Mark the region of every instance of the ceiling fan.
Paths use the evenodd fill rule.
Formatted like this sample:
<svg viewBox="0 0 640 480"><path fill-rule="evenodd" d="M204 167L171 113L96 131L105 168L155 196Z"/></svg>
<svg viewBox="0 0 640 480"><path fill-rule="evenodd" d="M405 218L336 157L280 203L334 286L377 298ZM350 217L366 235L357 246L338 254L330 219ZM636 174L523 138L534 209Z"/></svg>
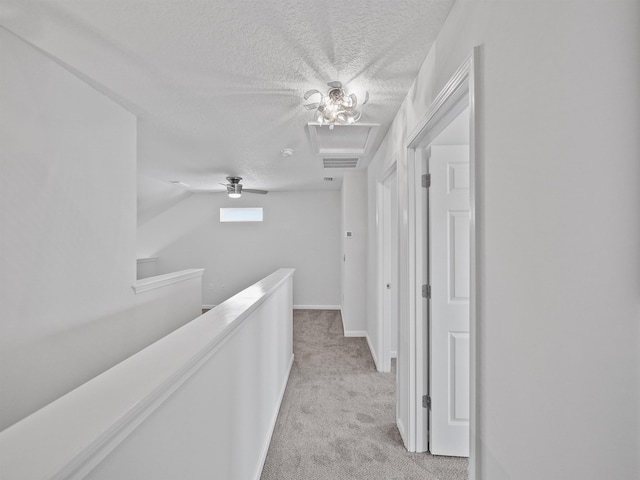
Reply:
<svg viewBox="0 0 640 480"><path fill-rule="evenodd" d="M243 192L259 194L267 194L268 190L254 189L245 189L241 183L242 177L233 176L229 176L225 179L230 183L220 183L227 188L227 193L230 198L240 198ZM192 193L216 193L215 190L207 189L197 189L186 183L179 180L171 180L170 183L181 187Z"/></svg>
<svg viewBox="0 0 640 480"><path fill-rule="evenodd" d="M241 183L242 177L229 176L225 179L230 183L224 184L220 183L227 188L227 193L230 198L239 198L243 192L249 193L262 194L267 194L269 191L258 189L245 189Z"/></svg>

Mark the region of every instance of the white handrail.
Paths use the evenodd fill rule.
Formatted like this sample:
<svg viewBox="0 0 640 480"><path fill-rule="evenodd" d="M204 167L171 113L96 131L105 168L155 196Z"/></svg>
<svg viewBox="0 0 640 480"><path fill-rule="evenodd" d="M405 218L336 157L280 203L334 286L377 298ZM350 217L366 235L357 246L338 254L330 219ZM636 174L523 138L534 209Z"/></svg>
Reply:
<svg viewBox="0 0 640 480"><path fill-rule="evenodd" d="M291 288L293 269L280 269L184 326L0 433L0 466L3 480L56 479L83 478L103 460L168 398L198 371L234 334L256 310L286 284ZM284 307L290 317L292 298L289 292ZM288 360L293 352L284 352ZM273 307L269 307L265 315L269 315Z"/></svg>

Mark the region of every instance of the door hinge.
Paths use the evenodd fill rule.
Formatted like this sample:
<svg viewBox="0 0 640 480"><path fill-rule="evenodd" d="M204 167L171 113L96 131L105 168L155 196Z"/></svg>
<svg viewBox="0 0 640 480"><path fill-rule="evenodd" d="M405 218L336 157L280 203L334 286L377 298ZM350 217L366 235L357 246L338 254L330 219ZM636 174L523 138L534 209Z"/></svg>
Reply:
<svg viewBox="0 0 640 480"><path fill-rule="evenodd" d="M430 395L423 395L422 400L422 404L423 408L431 409L431 399Z"/></svg>
<svg viewBox="0 0 640 480"><path fill-rule="evenodd" d="M427 188L431 186L431 175L430 173L428 174L423 174L422 177L422 187Z"/></svg>
<svg viewBox="0 0 640 480"><path fill-rule="evenodd" d="M422 297L429 299L431 299L431 287L432 286L424 284L426 285L422 285Z"/></svg>

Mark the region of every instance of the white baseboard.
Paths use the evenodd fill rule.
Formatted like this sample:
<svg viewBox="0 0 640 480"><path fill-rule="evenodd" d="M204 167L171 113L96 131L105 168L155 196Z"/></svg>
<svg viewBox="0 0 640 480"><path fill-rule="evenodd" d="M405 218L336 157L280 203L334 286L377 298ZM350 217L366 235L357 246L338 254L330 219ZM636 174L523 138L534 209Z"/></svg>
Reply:
<svg viewBox="0 0 640 480"><path fill-rule="evenodd" d="M365 330L346 330L344 324L344 315L341 307L337 307L340 311L344 337L366 337L367 333Z"/></svg>
<svg viewBox="0 0 640 480"><path fill-rule="evenodd" d="M293 310L299 309L320 310L340 310L341 307L338 305L293 305Z"/></svg>
<svg viewBox="0 0 640 480"><path fill-rule="evenodd" d="M378 371L382 371L379 364L377 357L376 352L372 345L372 344L367 332L366 336L367 344L375 364L376 368Z"/></svg>
<svg viewBox="0 0 640 480"><path fill-rule="evenodd" d="M266 439L266 441L262 448L260 459L256 473L253 478L256 480L260 480L270 444L277 420L280 409L294 360L294 355L292 354L287 373L285 377L280 391L278 403L270 422L269 434Z"/></svg>
<svg viewBox="0 0 640 480"><path fill-rule="evenodd" d="M295 310L340 310L340 305L294 305L293 308Z"/></svg>
<svg viewBox="0 0 640 480"><path fill-rule="evenodd" d="M342 308L338 305L293 305L293 309L296 310L339 310ZM202 305L202 309L211 309L217 306L215 305Z"/></svg>
<svg viewBox="0 0 640 480"><path fill-rule="evenodd" d="M411 453L413 451L408 449L408 445L406 431L405 427L400 417L396 415L396 424L401 437L404 445Z"/></svg>
<svg viewBox="0 0 640 480"><path fill-rule="evenodd" d="M365 331L356 331L358 330L349 331L345 330L344 333L344 337L365 337L367 336L367 332Z"/></svg>
<svg viewBox="0 0 640 480"><path fill-rule="evenodd" d="M339 310L342 308L338 305L293 305L293 310ZM202 305L202 309L211 309L217 306L215 305Z"/></svg>

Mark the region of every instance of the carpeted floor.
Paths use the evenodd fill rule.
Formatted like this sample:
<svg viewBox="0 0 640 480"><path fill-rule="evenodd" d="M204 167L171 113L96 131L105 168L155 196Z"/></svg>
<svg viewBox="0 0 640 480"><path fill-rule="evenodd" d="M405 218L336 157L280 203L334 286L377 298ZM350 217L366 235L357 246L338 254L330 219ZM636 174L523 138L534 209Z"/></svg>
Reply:
<svg viewBox="0 0 640 480"><path fill-rule="evenodd" d="M343 338L340 313L336 311L296 310L294 314L294 349L295 359L263 471L261 480L414 480L467 480L467 459L436 457L426 454L411 454L405 450L395 423L395 373L380 373L376 371L365 338Z"/></svg>

